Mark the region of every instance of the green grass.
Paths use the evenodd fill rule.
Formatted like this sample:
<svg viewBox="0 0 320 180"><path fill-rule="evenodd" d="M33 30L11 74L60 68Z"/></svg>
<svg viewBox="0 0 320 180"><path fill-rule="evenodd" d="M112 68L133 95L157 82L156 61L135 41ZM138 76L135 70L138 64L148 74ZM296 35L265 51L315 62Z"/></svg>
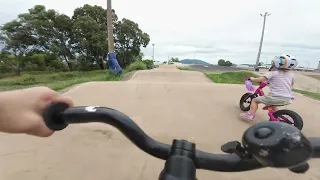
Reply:
<svg viewBox="0 0 320 180"><path fill-rule="evenodd" d="M188 67L178 67L178 69L183 70L190 71L192 70Z"/></svg>
<svg viewBox="0 0 320 180"><path fill-rule="evenodd" d="M227 72L210 74L206 74L206 76L214 82L216 83L231 84L244 84L244 78L247 77L257 77L259 76L255 74L250 72L244 71L241 71L237 72ZM294 92L299 93L312 98L315 99L320 100L320 93L311 92L302 90L294 89L293 90Z"/></svg>
<svg viewBox="0 0 320 180"><path fill-rule="evenodd" d="M293 90L293 91L304 95L312 98L318 100L320 100L320 93L311 92L302 90L294 89Z"/></svg>
<svg viewBox="0 0 320 180"><path fill-rule="evenodd" d="M247 77L259 77L255 74L250 72L244 71L239 71L237 72L231 72L213 73L207 73L206 76L214 82L216 83L229 84L244 84L244 79Z"/></svg>
<svg viewBox="0 0 320 180"><path fill-rule="evenodd" d="M51 72L45 73L41 72L39 73L35 72L31 73L24 73L20 76L16 76L4 78L5 79L0 79L0 91L4 91L18 89L27 88L37 86L46 86L54 90L58 91L77 84L93 81L118 81L122 79L122 76L110 76L108 70L96 70L98 71L79 72L81 71L67 72ZM125 74L129 70L124 70L123 74Z"/></svg>
<svg viewBox="0 0 320 180"><path fill-rule="evenodd" d="M14 76L11 74L7 74L0 76L0 91L5 91L10 90L27 88L37 86L46 86L54 90L58 91L74 85L87 82L98 81L118 81L122 79L123 75L129 72L137 70L146 70L147 68L146 64L141 61L136 61L129 66L126 70L123 70L122 76L113 76L109 75L109 70L103 70L89 71L85 72L83 71L63 72L36 72L38 71L30 72L24 72L19 76Z"/></svg>

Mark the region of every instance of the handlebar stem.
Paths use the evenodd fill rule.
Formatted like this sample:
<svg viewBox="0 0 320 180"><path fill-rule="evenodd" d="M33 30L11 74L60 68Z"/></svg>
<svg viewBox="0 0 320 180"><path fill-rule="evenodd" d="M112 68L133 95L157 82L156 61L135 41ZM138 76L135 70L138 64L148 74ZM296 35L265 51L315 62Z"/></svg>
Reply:
<svg viewBox="0 0 320 180"><path fill-rule="evenodd" d="M159 180L196 180L196 167L194 163L196 147L194 143L189 142L185 140L174 140L172 144L171 152L170 155L165 164L165 166L159 177Z"/></svg>

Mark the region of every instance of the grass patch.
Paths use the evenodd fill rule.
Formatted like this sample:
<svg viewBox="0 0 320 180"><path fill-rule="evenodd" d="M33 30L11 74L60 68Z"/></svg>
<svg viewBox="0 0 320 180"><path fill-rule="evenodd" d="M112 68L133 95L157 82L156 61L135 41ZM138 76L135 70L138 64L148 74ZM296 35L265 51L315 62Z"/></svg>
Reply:
<svg viewBox="0 0 320 180"><path fill-rule="evenodd" d="M249 77L257 77L259 76L255 74L250 72L244 71L241 71L237 72L227 72L210 74L206 74L206 76L214 82L216 83L231 84L244 84L244 78ZM299 93L314 99L320 100L320 93L311 92L302 90L294 89L293 90L294 92ZM319 77L318 75L317 77Z"/></svg>
<svg viewBox="0 0 320 180"><path fill-rule="evenodd" d="M244 84L244 79L247 77L257 77L259 76L255 74L250 72L244 71L241 71L237 72L230 72L214 73L206 74L207 77L211 80L216 83L229 84Z"/></svg>
<svg viewBox="0 0 320 180"><path fill-rule="evenodd" d="M178 67L178 69L183 70L190 71L192 70L188 67Z"/></svg>
<svg viewBox="0 0 320 180"><path fill-rule="evenodd" d="M85 72L81 71L67 72L61 72L39 73L24 73L20 76L8 77L0 80L0 91L4 91L18 89L27 88L37 86L46 86L54 90L58 91L77 84L94 81L118 81L122 79L122 76L113 76L109 75L109 70L98 70L96 71L91 71ZM123 75L128 72L128 70L124 70Z"/></svg>
<svg viewBox="0 0 320 180"><path fill-rule="evenodd" d="M305 76L311 77L315 79L320 80L320 75L307 75Z"/></svg>
<svg viewBox="0 0 320 180"><path fill-rule="evenodd" d="M6 91L10 90L27 88L37 86L46 86L54 90L58 91L74 85L87 82L98 81L118 81L122 79L125 74L132 71L141 70L146 70L147 68L146 64L141 61L136 61L130 65L127 69L123 70L122 76L114 76L110 75L108 70L85 71L61 72L36 72L38 71L30 72L24 72L19 76L12 76L12 74L7 74L0 77L0 91Z"/></svg>
<svg viewBox="0 0 320 180"><path fill-rule="evenodd" d="M309 97L317 100L320 100L320 93L311 92L302 90L294 89L293 90L293 91Z"/></svg>

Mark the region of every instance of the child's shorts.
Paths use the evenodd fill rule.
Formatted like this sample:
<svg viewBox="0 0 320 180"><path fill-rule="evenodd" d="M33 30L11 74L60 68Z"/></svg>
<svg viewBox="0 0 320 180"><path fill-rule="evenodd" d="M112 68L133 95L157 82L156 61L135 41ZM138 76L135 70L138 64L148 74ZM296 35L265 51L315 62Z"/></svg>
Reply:
<svg viewBox="0 0 320 180"><path fill-rule="evenodd" d="M283 97L274 97L266 95L264 96L260 96L256 98L258 102L262 103L266 105L269 105L282 106L291 104L292 101L291 98Z"/></svg>

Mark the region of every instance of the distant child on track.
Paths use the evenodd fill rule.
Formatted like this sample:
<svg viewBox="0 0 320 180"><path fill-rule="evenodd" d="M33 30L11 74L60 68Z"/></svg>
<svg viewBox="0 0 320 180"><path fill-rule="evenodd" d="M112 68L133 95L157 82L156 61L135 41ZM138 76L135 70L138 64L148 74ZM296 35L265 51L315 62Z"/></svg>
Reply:
<svg viewBox="0 0 320 180"><path fill-rule="evenodd" d="M250 111L240 114L240 118L250 121L252 121L255 117L256 112L258 108L258 104L262 103L266 105L281 106L291 104L292 94L292 87L294 83L295 78L293 73L289 70L295 68L298 64L297 60L293 56L289 55L280 55L282 56L277 56L273 59L271 68L268 70L270 71L263 76L258 78L251 78L252 82L257 82L268 81L269 83L270 93L267 95L257 97L252 100L250 108Z"/></svg>

